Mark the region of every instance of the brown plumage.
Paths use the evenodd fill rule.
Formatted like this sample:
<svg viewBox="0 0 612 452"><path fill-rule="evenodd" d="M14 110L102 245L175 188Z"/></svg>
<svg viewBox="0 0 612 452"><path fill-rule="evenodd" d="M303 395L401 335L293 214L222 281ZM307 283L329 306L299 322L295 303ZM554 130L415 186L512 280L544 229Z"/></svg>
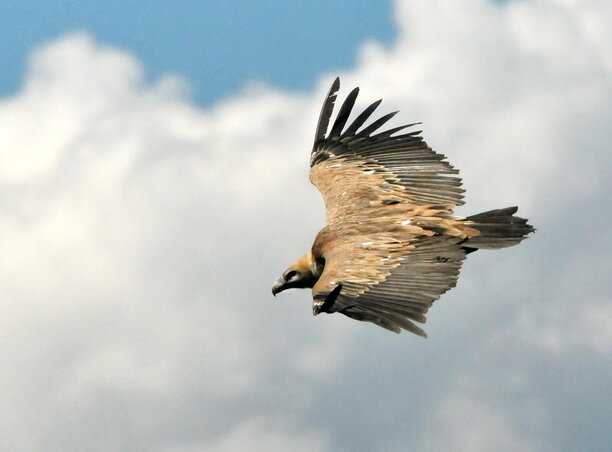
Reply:
<svg viewBox="0 0 612 452"><path fill-rule="evenodd" d="M365 123L381 101L373 103L345 128L358 93L358 87L349 94L340 109L331 130L327 131L340 83L337 77L324 102L316 132L310 163L310 180L320 191L325 201L327 216L325 227L319 232L309 253L287 269L272 288L274 294L289 288L312 288L314 314L339 312L354 319L368 321L398 333L403 329L425 337L425 332L412 322L426 322L425 314L434 301L456 284L461 265L467 254L478 249L497 249L517 244L534 230L526 220L513 215L517 211L516 207L495 210L464 218L453 215L454 207L463 204L461 182L456 170L445 160L445 156L431 150L420 135L420 131L398 134L401 130L416 124L399 127L375 134L396 112L388 114L364 127Z"/></svg>

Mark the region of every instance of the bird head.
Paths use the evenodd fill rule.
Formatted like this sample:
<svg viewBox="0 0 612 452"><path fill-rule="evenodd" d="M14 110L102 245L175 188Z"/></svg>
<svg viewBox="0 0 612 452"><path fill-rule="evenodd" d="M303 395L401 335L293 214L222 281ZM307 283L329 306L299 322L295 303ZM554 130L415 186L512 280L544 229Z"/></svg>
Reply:
<svg viewBox="0 0 612 452"><path fill-rule="evenodd" d="M316 280L312 270L311 261L311 255L309 254L287 268L282 275L272 286L272 294L275 295L287 289L294 288L309 288L313 287Z"/></svg>

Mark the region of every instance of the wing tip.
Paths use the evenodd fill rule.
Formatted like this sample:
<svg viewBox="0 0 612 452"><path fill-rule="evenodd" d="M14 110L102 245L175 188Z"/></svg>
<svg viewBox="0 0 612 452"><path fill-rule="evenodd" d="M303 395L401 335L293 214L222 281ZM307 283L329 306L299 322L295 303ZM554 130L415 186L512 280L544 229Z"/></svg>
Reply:
<svg viewBox="0 0 612 452"><path fill-rule="evenodd" d="M355 87L346 97L340 109L332 127L332 128L327 137L327 139L336 139L340 137L350 115L355 103L359 93L359 87Z"/></svg>
<svg viewBox="0 0 612 452"><path fill-rule="evenodd" d="M325 138L325 137L338 92L340 88L340 79L338 75L334 80L325 98L320 114L315 135L315 145L321 140Z"/></svg>

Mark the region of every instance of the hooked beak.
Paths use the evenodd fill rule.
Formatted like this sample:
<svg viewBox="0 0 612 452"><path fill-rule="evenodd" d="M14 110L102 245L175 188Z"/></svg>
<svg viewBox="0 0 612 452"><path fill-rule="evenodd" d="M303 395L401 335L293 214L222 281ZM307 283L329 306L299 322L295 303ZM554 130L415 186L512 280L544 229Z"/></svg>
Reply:
<svg viewBox="0 0 612 452"><path fill-rule="evenodd" d="M286 289L285 285L286 281L281 277L273 284L272 289L272 293L275 297L277 293L278 293Z"/></svg>

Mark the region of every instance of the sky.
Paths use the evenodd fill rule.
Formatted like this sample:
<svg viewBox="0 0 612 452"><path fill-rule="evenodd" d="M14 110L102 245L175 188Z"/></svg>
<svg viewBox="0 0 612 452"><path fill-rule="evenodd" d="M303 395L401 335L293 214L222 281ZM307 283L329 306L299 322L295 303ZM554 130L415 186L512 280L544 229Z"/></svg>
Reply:
<svg viewBox="0 0 612 452"><path fill-rule="evenodd" d="M259 450L324 451L604 451L609 449L612 364L611 241L605 231L612 218L608 205L612 104L612 13L608 0L544 0L496 2L488 0L398 0L389 4L358 3L350 11L339 2L314 2L308 7L269 2L251 11L220 3L210 9L187 2L151 2L140 8L131 3L10 2L0 18L5 35L0 54L0 130L0 449L16 451L135 451L178 452ZM461 171L467 193L459 216L512 205L539 230L529 240L507 250L474 252L464 264L458 286L433 304L425 328L430 338L394 333L338 315L312 316L309 291L291 291L272 298L269 287L285 268L308 250L325 217L321 197L307 179L309 153L322 98L336 75L341 76L341 97L360 85L360 107L382 97L381 113L401 109L391 125L420 121L428 143Z"/></svg>
<svg viewBox="0 0 612 452"><path fill-rule="evenodd" d="M25 75L28 56L35 47L69 32L82 29L105 44L130 52L141 61L145 78L150 81L169 73L178 74L188 80L191 88L190 97L201 105L208 105L236 93L249 81L265 81L286 89L313 89L320 72L350 67L354 62L359 45L365 40L375 38L378 42L389 43L395 34L390 1L380 1L354 0L350 4L340 1L313 0L306 2L285 2L277 0L261 0L256 2L220 1L199 2L190 0L167 1L163 0L128 2L121 0L56 0L52 2L36 0L6 0L0 8L0 28L6 38L0 41L0 55L6 63L0 73L0 94L11 94L19 88Z"/></svg>

